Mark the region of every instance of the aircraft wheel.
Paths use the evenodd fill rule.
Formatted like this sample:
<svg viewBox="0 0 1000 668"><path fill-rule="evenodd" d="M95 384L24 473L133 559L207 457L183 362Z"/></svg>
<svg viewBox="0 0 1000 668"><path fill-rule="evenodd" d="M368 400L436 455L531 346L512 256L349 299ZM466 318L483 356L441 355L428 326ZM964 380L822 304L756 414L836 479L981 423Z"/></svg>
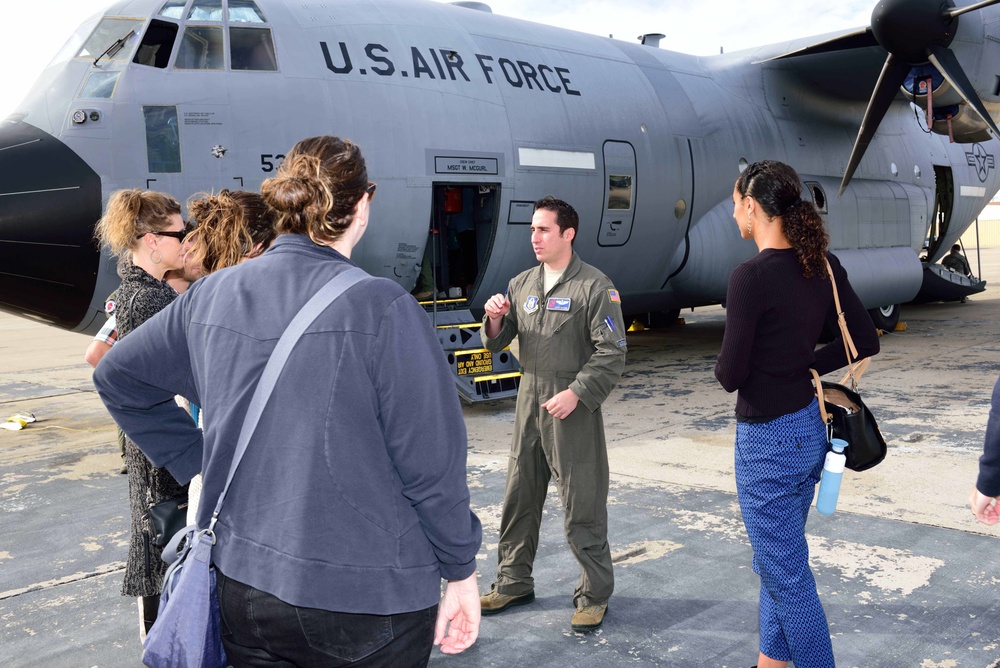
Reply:
<svg viewBox="0 0 1000 668"><path fill-rule="evenodd" d="M648 322L651 327L658 328L664 328L676 325L680 312L680 308L667 311L651 312L648 315Z"/></svg>
<svg viewBox="0 0 1000 668"><path fill-rule="evenodd" d="M888 332L893 332L900 319L900 304L894 304L868 310L868 312L876 328Z"/></svg>

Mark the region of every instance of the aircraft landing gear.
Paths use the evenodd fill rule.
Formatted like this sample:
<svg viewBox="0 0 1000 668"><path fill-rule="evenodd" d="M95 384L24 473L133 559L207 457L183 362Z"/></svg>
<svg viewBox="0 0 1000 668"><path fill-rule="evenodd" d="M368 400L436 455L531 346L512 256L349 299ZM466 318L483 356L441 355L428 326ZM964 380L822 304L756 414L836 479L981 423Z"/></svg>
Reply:
<svg viewBox="0 0 1000 668"><path fill-rule="evenodd" d="M888 333L893 332L900 319L900 304L894 304L871 309L868 312L876 328Z"/></svg>

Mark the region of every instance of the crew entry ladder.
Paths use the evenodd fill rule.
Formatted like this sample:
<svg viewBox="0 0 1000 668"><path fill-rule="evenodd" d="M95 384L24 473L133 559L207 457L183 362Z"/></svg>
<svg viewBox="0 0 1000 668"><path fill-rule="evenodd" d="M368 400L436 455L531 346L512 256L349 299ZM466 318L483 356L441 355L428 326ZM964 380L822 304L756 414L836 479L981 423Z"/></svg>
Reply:
<svg viewBox="0 0 1000 668"><path fill-rule="evenodd" d="M516 396L521 376L520 365L508 347L498 353L492 353L484 348L480 334L482 323L474 318L464 298L420 302L428 312L455 379L460 398L470 403Z"/></svg>

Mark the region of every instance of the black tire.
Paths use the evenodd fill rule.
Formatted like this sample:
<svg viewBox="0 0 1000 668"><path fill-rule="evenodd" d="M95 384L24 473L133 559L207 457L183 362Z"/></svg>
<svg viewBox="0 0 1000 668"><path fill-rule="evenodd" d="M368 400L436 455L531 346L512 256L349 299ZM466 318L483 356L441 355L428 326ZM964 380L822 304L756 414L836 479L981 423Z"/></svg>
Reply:
<svg viewBox="0 0 1000 668"><path fill-rule="evenodd" d="M647 319L649 326L656 328L665 328L677 325L677 320L680 314L680 308L668 311L650 312Z"/></svg>
<svg viewBox="0 0 1000 668"><path fill-rule="evenodd" d="M899 304L894 304L871 309L868 312L876 328L886 332L893 332L900 319L900 312L901 308Z"/></svg>

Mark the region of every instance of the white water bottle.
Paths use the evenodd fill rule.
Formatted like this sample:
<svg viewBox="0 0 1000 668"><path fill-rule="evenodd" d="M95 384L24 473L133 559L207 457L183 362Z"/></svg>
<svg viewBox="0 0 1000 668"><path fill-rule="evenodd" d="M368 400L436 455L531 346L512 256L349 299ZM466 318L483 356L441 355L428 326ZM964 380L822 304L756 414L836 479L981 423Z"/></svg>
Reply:
<svg viewBox="0 0 1000 668"><path fill-rule="evenodd" d="M819 513L825 515L832 515L835 511L846 461L846 456L842 453L848 445L847 441L835 438L830 441L832 449L826 456L821 478L816 504L816 508Z"/></svg>

